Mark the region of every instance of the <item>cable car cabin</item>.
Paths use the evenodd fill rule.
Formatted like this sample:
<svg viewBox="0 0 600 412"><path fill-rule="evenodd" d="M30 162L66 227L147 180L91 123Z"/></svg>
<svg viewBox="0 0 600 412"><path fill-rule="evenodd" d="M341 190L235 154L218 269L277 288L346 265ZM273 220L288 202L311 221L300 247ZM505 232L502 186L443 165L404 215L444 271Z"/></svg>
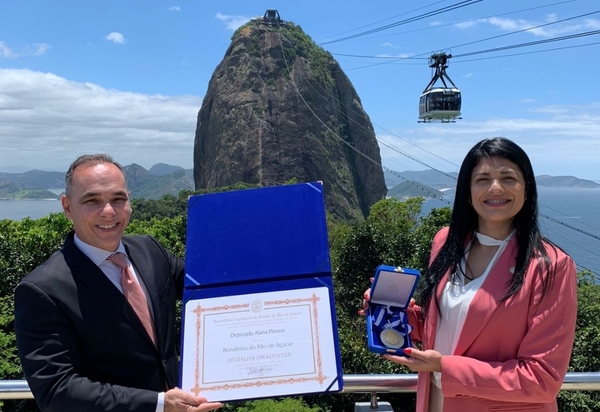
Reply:
<svg viewBox="0 0 600 412"><path fill-rule="evenodd" d="M461 103L461 94L458 88L442 88L438 87L427 90L420 96L419 107L419 122L426 122L437 121L446 122L451 122L460 117Z"/></svg>

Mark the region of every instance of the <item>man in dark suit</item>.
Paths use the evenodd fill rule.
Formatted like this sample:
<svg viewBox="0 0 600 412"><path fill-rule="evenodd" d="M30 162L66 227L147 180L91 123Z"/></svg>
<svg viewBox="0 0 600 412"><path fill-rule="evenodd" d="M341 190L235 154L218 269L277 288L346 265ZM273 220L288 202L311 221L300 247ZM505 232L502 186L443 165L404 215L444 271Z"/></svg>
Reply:
<svg viewBox="0 0 600 412"><path fill-rule="evenodd" d="M176 352L175 301L182 296L184 269L183 261L169 252L150 236L122 236L132 213L123 169L107 155L85 155L74 161L66 175L66 193L62 198L64 213L73 222L74 230L67 237L62 248L20 282L15 291L15 327L19 353L24 373L41 411L66 412L77 411L202 412L219 408L221 403L208 403L206 399L183 391L175 387L178 380L178 357ZM124 253L123 268L113 263L112 255ZM139 304L131 302L130 285L134 286ZM122 282L122 273L132 274L129 284Z"/></svg>

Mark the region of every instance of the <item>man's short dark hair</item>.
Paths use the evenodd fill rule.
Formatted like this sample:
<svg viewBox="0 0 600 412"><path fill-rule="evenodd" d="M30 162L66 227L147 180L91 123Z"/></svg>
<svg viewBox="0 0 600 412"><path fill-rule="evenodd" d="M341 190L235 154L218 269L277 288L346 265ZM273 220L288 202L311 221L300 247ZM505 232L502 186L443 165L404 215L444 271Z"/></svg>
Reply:
<svg viewBox="0 0 600 412"><path fill-rule="evenodd" d="M71 164L65 176L65 193L68 198L72 191L73 180L73 176L76 169L81 166L86 166L84 167L92 166L100 164L112 164L116 166L123 174L126 182L126 176L123 167L118 163L113 160L112 157L107 154L87 154L79 157Z"/></svg>

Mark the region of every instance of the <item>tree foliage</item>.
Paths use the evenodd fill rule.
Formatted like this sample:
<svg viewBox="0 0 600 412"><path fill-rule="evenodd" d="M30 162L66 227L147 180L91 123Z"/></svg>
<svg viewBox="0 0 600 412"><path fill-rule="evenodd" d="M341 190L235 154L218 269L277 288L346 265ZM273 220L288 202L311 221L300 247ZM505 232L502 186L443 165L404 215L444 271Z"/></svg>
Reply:
<svg viewBox="0 0 600 412"><path fill-rule="evenodd" d="M407 369L382 359L379 355L371 353L367 350L366 326L364 317L358 315L357 311L362 305L364 291L370 286L370 280L378 265L401 266L423 270L428 261L428 254L434 233L449 222L450 213L446 209L435 210L427 216L421 216L423 198L411 198L406 201L390 198L374 203L366 221L351 225L342 224L330 229L330 239L341 355L344 374L373 374L408 373ZM352 410L356 401L368 401L368 395L340 395L336 397L323 397L322 402L331 411L343 411ZM395 411L407 411L414 410L415 402L415 394L394 394L385 396L385 400L391 403ZM427 250L427 257L422 251Z"/></svg>
<svg viewBox="0 0 600 412"><path fill-rule="evenodd" d="M579 273L578 294L578 312L576 328L576 334L569 368L569 372L600 371L600 286L590 272ZM587 391L569 392L563 391L558 396L559 410L564 411L591 412L600 410L600 391Z"/></svg>
<svg viewBox="0 0 600 412"><path fill-rule="evenodd" d="M409 372L402 367L384 360L367 350L365 319L356 312L362 305L363 293L369 286L376 267L381 264L410 267L422 270L427 266L433 235L450 221L450 208L433 209L427 216L421 213L423 198L404 200L386 199L374 204L366 220L358 222L339 221L328 215L329 242L334 280L337 318L343 370L343 374L388 374ZM15 342L12 292L15 286L23 277L60 248L72 225L62 214L54 213L40 219L16 221L0 220L0 370L0 380L23 379ZM185 256L187 199L190 195L215 192L207 190L198 192L182 191L178 197L168 195L159 200L134 200L132 221L127 229L127 234L149 234L156 238L176 255ZM579 282L577 331L570 368L572 372L600 371L600 285L596 284L590 273L582 273ZM353 410L355 402L369 400L369 394L336 394L230 403L223 408L224 412L280 411L319 412L339 412ZM560 392L558 408L562 411L600 411L600 392ZM390 402L396 412L413 411L415 406L415 394L381 394L381 400ZM8 412L32 412L38 410L33 400L0 401L0 410ZM244 189L250 186L243 185L218 190Z"/></svg>
<svg viewBox="0 0 600 412"><path fill-rule="evenodd" d="M320 412L323 410L317 406L308 406L302 399L296 398L285 398L283 399L267 399L241 403L225 405L222 409L223 412L304 412Z"/></svg>

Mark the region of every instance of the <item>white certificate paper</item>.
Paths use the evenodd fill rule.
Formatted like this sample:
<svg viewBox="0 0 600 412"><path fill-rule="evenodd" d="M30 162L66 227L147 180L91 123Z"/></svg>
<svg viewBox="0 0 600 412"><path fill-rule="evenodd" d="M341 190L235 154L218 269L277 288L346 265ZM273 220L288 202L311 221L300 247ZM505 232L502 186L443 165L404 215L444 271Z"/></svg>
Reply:
<svg viewBox="0 0 600 412"><path fill-rule="evenodd" d="M337 367L329 292L327 287L311 288L191 300L186 303L184 309L182 389L206 397L210 401L227 401L341 390Z"/></svg>

